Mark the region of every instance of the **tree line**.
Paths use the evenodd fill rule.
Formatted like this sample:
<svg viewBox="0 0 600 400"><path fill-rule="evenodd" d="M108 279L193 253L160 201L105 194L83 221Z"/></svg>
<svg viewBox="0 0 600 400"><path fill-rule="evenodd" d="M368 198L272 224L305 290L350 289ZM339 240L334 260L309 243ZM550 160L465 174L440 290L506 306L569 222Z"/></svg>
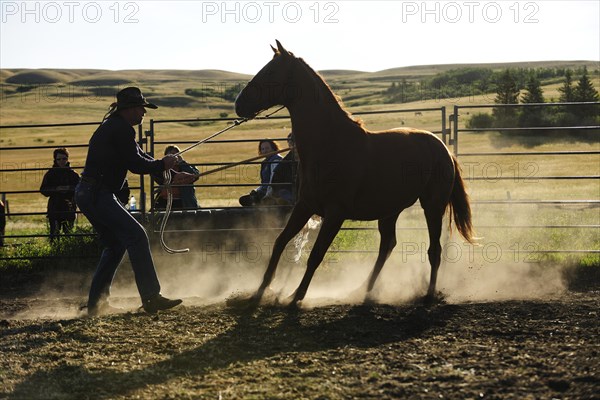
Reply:
<svg viewBox="0 0 600 400"><path fill-rule="evenodd" d="M494 107L491 114L479 113L472 116L467 123L467 128L491 128L514 127L526 128L531 127L562 127L595 126L600 125L600 105L591 104L589 105L571 105L512 107ZM535 71L530 71L523 89L519 84L518 78L513 70L505 69L497 81L495 104L502 105L531 104L540 104L546 102L541 84L541 80ZM587 68L583 67L577 83L574 82L572 70L566 70L562 84L559 90L560 95L558 99L558 103L589 102L598 102L600 98L589 77ZM585 136L590 132L571 130L567 133ZM531 135L535 130L523 130L520 134ZM550 129L543 132L553 131Z"/></svg>
<svg viewBox="0 0 600 400"><path fill-rule="evenodd" d="M509 71L511 76L519 90L524 90L532 74L547 83L569 76L580 76L587 75L587 67L578 67L577 69L541 67L537 68L514 68L495 72L492 68L474 67L466 68L454 69L437 74L431 78L412 81L405 79L391 83L389 87L382 93L386 103L402 103L435 99L449 99L495 93L502 84L505 73Z"/></svg>
<svg viewBox="0 0 600 400"><path fill-rule="evenodd" d="M537 104L546 102L541 83L561 83L559 99L551 98L549 102L571 103L576 102L598 102L600 97L589 77L587 67L583 66L575 69L565 68L511 68L495 71L490 68L473 67L456 69L437 74L431 78L418 81L409 81L405 79L392 83L383 93L386 103L401 103L437 99L448 99L481 95L490 95L490 100L499 105L510 105L501 107L494 107L491 113L475 113L466 121L467 128L487 129L492 128L506 128L599 126L600 122L600 105L571 105L511 107L518 104ZM583 138L592 138L596 133L589 130L566 130L550 129L542 131L532 129L514 132L510 134L531 136L549 132L566 134Z"/></svg>

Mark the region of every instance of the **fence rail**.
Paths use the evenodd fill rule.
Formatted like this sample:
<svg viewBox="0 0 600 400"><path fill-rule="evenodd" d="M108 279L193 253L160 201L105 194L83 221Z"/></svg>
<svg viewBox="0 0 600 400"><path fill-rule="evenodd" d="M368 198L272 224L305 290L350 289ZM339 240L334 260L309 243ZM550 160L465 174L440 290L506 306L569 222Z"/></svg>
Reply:
<svg viewBox="0 0 600 400"><path fill-rule="evenodd" d="M501 135L518 133L524 131L541 134L547 131L563 132L568 131L594 132L600 130L600 126L560 126L520 127L466 128L464 122L468 111L472 109L516 108L529 107L564 107L599 106L600 102L587 103L565 103L504 105L490 104L484 105L454 106L452 115L447 116L446 107L381 110L353 113L358 116L369 115L419 113L439 113L439 128L433 129L454 152L460 160L475 158L481 162L507 157L546 159L550 157L564 157L566 161L571 157L600 157L600 150L583 150L495 151L463 151L459 144L464 145L467 136L493 131ZM156 146L166 144L190 145L196 142L188 140L174 141L166 139L162 126L171 123L217 122L232 123L235 118L196 118L192 119L175 119L151 120L149 130L145 131L141 125L137 127L138 140L151 154L155 154ZM475 196L472 200L473 206L480 207L504 205L513 207L540 206L554 206L563 207L574 206L600 208L600 198L532 199L480 199ZM499 176L495 177L467 176L466 181L475 184L483 184L491 182L549 182L553 181L574 183L598 181L600 186L600 176L592 171L582 171L577 175L550 174L539 176ZM482 229L506 229L510 230L527 229L559 229L599 231L600 221L593 220L586 223L528 223L512 225L490 224L485 223L477 226ZM39 193L38 188L10 190L10 181L2 179L2 174L44 171L48 168L22 168L4 164L0 170L1 192L5 198ZM139 186L130 188L138 193L139 217L152 221L159 215L146 202L146 183L142 175ZM98 125L99 121L73 123L12 125L0 126L0 133L15 130L38 128L51 129L69 127ZM280 227L244 228L167 229L166 234L187 233L238 232L265 229L276 231ZM595 248L583 249L559 249L547 248L538 252L549 254L565 253L580 254L599 254L599 250ZM45 144L36 146L0 146L0 153L55 148L59 146ZM256 183L204 183L193 185L198 188L231 188L256 186ZM4 235L4 239L15 241L49 237L45 232L23 234L19 233ZM259 139L213 139L206 142L211 145L227 146L238 143L256 143ZM45 215L45 211L10 213L11 218L39 217ZM425 226L403 226L399 222L398 231L425 231ZM375 226L360 227L344 227L344 231L377 231ZM197 167L207 167L226 165L230 161L197 163ZM61 143L60 147L75 148L87 148L88 144L74 143ZM290 119L286 116L257 117L258 121ZM344 253L377 251L369 249L339 251ZM71 237L84 237L92 234L70 234ZM156 188L155 184L150 180L150 194ZM259 162L250 162L246 164L259 164ZM84 168L76 165L74 169Z"/></svg>

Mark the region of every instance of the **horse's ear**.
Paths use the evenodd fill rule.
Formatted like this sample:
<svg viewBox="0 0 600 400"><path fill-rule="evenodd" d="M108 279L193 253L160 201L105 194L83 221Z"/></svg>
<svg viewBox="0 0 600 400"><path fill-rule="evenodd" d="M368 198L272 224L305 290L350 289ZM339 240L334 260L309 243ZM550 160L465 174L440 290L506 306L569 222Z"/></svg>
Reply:
<svg viewBox="0 0 600 400"><path fill-rule="evenodd" d="M271 48L275 54L278 54L279 53L278 50L271 45L270 46Z"/></svg>
<svg viewBox="0 0 600 400"><path fill-rule="evenodd" d="M276 42L279 53L287 55L291 54L281 45L281 44L276 38Z"/></svg>

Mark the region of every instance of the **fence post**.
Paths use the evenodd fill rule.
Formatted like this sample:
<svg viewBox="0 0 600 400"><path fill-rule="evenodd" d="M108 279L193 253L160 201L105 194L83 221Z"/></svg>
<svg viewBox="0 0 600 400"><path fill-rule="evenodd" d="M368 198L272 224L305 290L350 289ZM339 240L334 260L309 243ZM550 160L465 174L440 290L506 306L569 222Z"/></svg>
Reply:
<svg viewBox="0 0 600 400"><path fill-rule="evenodd" d="M146 198L145 189L145 185L144 174L140 174L140 190L138 198L139 204L138 208L144 216L145 213L145 196ZM138 142L141 147L146 141L143 135L143 129L142 124L138 124Z"/></svg>
<svg viewBox="0 0 600 400"><path fill-rule="evenodd" d="M155 139L154 130L154 119L150 119L150 125L149 129L146 133L147 143L146 141L147 146L146 150L153 158L155 154L154 149L154 137ZM151 226L154 226L155 211L153 202L154 198L154 180L150 178L150 189L149 198L150 204L149 209L152 211L150 217ZM146 200L144 197L144 204Z"/></svg>
<svg viewBox="0 0 600 400"><path fill-rule="evenodd" d="M441 121L442 141L445 143L443 144L447 144L447 140L446 121L446 108L447 107L443 106L441 108Z"/></svg>
<svg viewBox="0 0 600 400"><path fill-rule="evenodd" d="M454 133L453 137L454 153L458 158L458 129L459 117L458 119L459 113L459 106L455 105L454 106Z"/></svg>

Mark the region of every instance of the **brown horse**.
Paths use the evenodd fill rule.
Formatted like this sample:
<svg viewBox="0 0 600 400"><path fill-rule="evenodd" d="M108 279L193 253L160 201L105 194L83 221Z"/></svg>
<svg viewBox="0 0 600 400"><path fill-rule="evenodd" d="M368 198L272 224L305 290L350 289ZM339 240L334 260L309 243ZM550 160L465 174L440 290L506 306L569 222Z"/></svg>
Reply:
<svg viewBox="0 0 600 400"><path fill-rule="evenodd" d="M299 198L284 229L276 239L270 260L261 285L252 299L259 301L270 284L284 248L315 213L323 218L322 226L308 260L306 273L292 298L292 305L304 298L314 273L345 220L377 220L381 239L378 257L367 284L367 296L371 290L382 268L396 244L395 225L401 211L412 205L419 199L426 218L430 241L428 252L431 274L426 300L434 299L437 274L441 259L440 238L444 213L450 208L450 224L453 216L459 232L468 242L473 242L470 206L457 161L440 139L430 132L406 128L377 132L367 131L360 122L349 114L321 76L302 60L289 52L277 41L274 57L257 74L239 94L235 103L236 113L241 117L252 118L261 111L275 105L284 105L289 111L300 161L300 181Z"/></svg>

